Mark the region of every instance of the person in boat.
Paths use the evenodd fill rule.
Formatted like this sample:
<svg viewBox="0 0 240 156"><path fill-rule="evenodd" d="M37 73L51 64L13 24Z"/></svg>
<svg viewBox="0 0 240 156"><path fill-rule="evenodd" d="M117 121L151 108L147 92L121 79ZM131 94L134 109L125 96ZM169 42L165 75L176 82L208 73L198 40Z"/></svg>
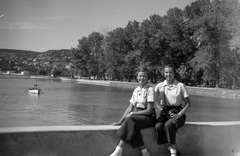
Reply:
<svg viewBox="0 0 240 156"><path fill-rule="evenodd" d="M39 89L37 87L37 83L36 85L35 83L33 87L29 87L28 90L32 90Z"/></svg>
<svg viewBox="0 0 240 156"><path fill-rule="evenodd" d="M28 89L30 90L34 90L39 89L37 86L37 84L34 84L34 86Z"/></svg>
<svg viewBox="0 0 240 156"><path fill-rule="evenodd" d="M35 84L33 88L34 89L38 89L37 84Z"/></svg>
<svg viewBox="0 0 240 156"><path fill-rule="evenodd" d="M111 124L114 125L121 125L120 129L116 132L117 136L121 139L115 150L110 156L121 156L123 152L123 148L124 144L131 144L132 148L138 148L142 151L142 156L149 156L149 153L145 147L143 141L140 130L145 128L154 127L155 123L155 119L156 119L154 111L154 91L152 87L148 85L148 72L146 68L143 67L138 70L137 75L137 80L139 84L139 86L135 88L135 89L130 100L130 103L128 107L125 111L123 115L118 122L114 123Z"/></svg>
<svg viewBox="0 0 240 156"><path fill-rule="evenodd" d="M160 146L160 144L165 144L170 152L172 156L179 156L180 152L176 150L176 136L177 130L183 126L185 124L186 118L185 112L187 111L191 104L190 103L189 95L185 86L183 83L179 82L175 79L175 67L170 64L165 66L164 71L165 80L156 85L154 89L155 93L155 102L156 112L158 112L159 111L156 110L161 110L159 115L158 113L157 114L157 118L155 127L157 135L157 142Z"/></svg>

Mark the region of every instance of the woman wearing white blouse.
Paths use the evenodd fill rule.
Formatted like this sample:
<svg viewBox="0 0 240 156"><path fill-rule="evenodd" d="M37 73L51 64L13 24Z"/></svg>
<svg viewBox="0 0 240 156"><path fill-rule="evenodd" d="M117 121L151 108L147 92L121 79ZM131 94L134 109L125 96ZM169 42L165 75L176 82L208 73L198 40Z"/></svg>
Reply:
<svg viewBox="0 0 240 156"><path fill-rule="evenodd" d="M156 118L153 110L154 100L154 92L152 87L148 85L148 73L146 69L143 68L138 71L137 78L139 85L133 92L129 105L122 117L118 122L114 123L111 124L114 125L121 125L120 129L116 132L117 136L121 139L118 145L115 150L110 156L120 156L122 155L123 147L125 143L131 144L132 148L136 148L136 147L140 148L141 152L142 152L142 156L148 156L150 155L144 145L140 130L144 128L154 127Z"/></svg>
<svg viewBox="0 0 240 156"><path fill-rule="evenodd" d="M171 156L179 156L180 154L181 153L176 150L176 134L177 130L185 124L186 118L185 112L187 111L191 104L190 103L189 96L187 92L187 90L183 83L179 82L175 79L175 69L173 65L166 65L164 69L164 73L165 79L164 81L156 85L155 90L154 88L155 94L155 98L156 103L155 107L158 109L161 109L161 111L155 125L157 136L157 140L158 144L166 144L166 145L169 150L171 154Z"/></svg>

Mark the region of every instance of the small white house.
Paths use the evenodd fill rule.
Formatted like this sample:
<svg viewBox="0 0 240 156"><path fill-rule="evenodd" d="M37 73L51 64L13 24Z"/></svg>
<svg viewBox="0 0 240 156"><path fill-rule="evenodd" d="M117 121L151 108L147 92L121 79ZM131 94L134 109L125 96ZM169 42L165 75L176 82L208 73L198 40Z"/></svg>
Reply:
<svg viewBox="0 0 240 156"><path fill-rule="evenodd" d="M23 71L22 70L21 75L30 75L30 72L28 71Z"/></svg>
<svg viewBox="0 0 240 156"><path fill-rule="evenodd" d="M15 71L8 71L5 73L10 75L11 73L15 73Z"/></svg>

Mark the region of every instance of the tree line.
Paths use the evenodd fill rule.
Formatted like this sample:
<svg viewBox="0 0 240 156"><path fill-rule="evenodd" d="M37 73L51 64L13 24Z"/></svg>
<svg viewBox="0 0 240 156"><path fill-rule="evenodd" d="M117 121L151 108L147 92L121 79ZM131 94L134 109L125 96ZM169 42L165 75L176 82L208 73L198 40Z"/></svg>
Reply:
<svg viewBox="0 0 240 156"><path fill-rule="evenodd" d="M183 62L185 65L185 72L177 75L178 78L184 78L190 82L199 85L203 82L212 82L214 87L219 87L220 82L227 82L234 90L238 85L240 62L240 10L238 0L196 0L182 10L178 8L172 8L167 11L166 15L162 16L155 14L146 19L141 22L135 21L129 21L125 27L118 27L104 34L97 32L93 32L86 37L79 38L77 47L71 49L76 59L75 66L80 71L81 75L89 75L97 77L99 79L103 79L107 76L112 79L117 80L130 81L134 80L136 69L140 66L147 66L150 73L151 82L155 83L163 78L162 70L165 65L170 63L175 65L178 69Z"/></svg>

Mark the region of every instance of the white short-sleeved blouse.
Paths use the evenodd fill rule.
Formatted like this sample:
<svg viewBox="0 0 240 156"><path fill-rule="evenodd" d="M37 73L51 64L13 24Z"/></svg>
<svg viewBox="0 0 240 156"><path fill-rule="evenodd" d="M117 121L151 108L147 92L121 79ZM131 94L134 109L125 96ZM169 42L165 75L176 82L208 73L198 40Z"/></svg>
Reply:
<svg viewBox="0 0 240 156"><path fill-rule="evenodd" d="M146 109L147 107L147 103L150 102L154 102L154 91L152 87L148 85L145 85L145 86L141 88L140 86L136 88L133 92L132 96L130 100L130 103L134 104L132 105L138 108Z"/></svg>
<svg viewBox="0 0 240 156"><path fill-rule="evenodd" d="M168 85L166 80L162 82L158 84L157 84L154 90L157 93L161 92L159 91L164 91L166 99L166 105L171 106L178 106L182 104L183 104L183 99L189 97L189 95L186 88L184 84L176 80L175 79L173 83Z"/></svg>

